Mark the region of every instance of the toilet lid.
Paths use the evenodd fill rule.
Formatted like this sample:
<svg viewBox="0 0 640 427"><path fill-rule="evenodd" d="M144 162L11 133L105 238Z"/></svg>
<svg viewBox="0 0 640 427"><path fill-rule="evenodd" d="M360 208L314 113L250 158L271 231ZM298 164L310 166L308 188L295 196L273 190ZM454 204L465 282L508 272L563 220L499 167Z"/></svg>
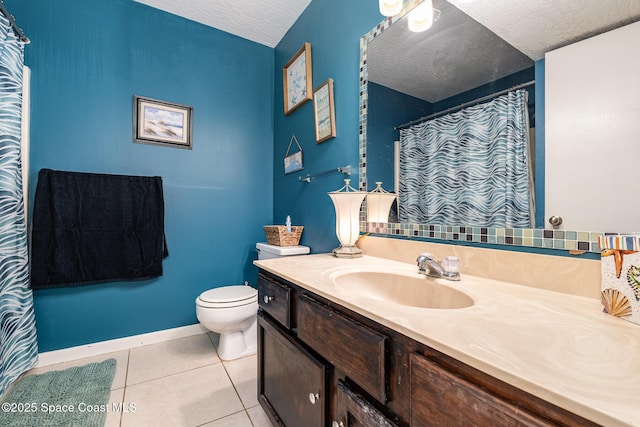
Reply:
<svg viewBox="0 0 640 427"><path fill-rule="evenodd" d="M232 286L225 286L209 290L204 292L200 295L199 299L205 302L214 303L226 303L239 302L257 297L257 290L249 286L241 285L236 285Z"/></svg>

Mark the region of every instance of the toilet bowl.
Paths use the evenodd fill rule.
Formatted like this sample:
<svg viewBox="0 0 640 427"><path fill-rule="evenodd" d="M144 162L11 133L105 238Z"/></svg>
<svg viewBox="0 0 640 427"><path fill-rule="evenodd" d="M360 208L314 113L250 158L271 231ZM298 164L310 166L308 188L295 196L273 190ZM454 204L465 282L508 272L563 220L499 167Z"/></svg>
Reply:
<svg viewBox="0 0 640 427"><path fill-rule="evenodd" d="M199 322L205 327L211 331L219 333L220 338L217 350L220 358L224 360L230 360L257 353L257 333L256 314L258 309L257 290L246 284L242 285L224 286L206 291L199 295L196 301L196 314Z"/></svg>
<svg viewBox="0 0 640 427"><path fill-rule="evenodd" d="M258 294L257 290L251 287L245 281L245 285L239 285L225 286L208 290L200 294L196 300L196 314L199 322L206 328L219 334L220 338L217 350L220 358L224 360L230 360L254 354L257 350L257 326ZM311 248L304 246L281 247L257 242L256 247L259 259L266 259L308 254Z"/></svg>

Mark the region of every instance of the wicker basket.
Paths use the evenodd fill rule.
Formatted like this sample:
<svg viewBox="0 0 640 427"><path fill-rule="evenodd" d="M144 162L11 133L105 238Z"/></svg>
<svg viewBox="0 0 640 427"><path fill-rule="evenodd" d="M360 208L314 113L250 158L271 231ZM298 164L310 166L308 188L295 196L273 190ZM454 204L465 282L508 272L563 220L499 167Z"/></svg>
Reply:
<svg viewBox="0 0 640 427"><path fill-rule="evenodd" d="M297 246L299 243L304 226L291 226L291 232L286 232L286 226L276 225L271 226L264 226L264 230L268 244L279 246Z"/></svg>

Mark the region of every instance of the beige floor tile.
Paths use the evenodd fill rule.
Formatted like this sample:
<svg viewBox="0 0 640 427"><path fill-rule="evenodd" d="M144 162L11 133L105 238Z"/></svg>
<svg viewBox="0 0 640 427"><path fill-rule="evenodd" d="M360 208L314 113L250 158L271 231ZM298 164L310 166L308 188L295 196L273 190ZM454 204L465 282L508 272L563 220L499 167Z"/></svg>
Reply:
<svg viewBox="0 0 640 427"><path fill-rule="evenodd" d="M216 349L218 348L220 335L218 333L214 332L210 332L207 334L212 342Z"/></svg>
<svg viewBox="0 0 640 427"><path fill-rule="evenodd" d="M230 361L224 361L223 363L240 397L245 408L249 408L258 404L257 397L257 356L253 355Z"/></svg>
<svg viewBox="0 0 640 427"><path fill-rule="evenodd" d="M117 405L123 401L124 394L125 388L119 388L121 389L112 390L110 396L108 403L108 411L104 427L119 427L121 418L121 412L113 409L120 407ZM113 404L116 404L115 408Z"/></svg>
<svg viewBox="0 0 640 427"><path fill-rule="evenodd" d="M254 427L248 415L245 411L242 411L237 413L203 425L202 427Z"/></svg>
<svg viewBox="0 0 640 427"><path fill-rule="evenodd" d="M243 407L222 365L218 363L181 373L126 387L124 399L126 403L135 403L136 412L123 412L121 427L127 427L152 426L156 427L167 426L197 426L242 411Z"/></svg>
<svg viewBox="0 0 640 427"><path fill-rule="evenodd" d="M129 349L101 355L89 357L37 368L30 370L26 375L39 374L47 372L67 369L68 367L87 365L85 364L100 362L111 358L115 358L117 362L115 376L111 388L111 390L119 389L124 387L127 374L127 370L129 354Z"/></svg>
<svg viewBox="0 0 640 427"><path fill-rule="evenodd" d="M207 334L201 334L193 336L131 349L130 354L129 367L126 384L131 385L205 366L221 362Z"/></svg>
<svg viewBox="0 0 640 427"><path fill-rule="evenodd" d="M272 425L266 414L260 405L247 409L248 414L252 422L254 427L272 427Z"/></svg>

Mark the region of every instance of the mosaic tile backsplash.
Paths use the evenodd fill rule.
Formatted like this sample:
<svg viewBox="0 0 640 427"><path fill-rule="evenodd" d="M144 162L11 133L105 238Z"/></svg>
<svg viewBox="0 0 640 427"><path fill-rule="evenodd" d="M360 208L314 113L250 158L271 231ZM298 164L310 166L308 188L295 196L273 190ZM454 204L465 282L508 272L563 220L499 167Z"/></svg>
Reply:
<svg viewBox="0 0 640 427"><path fill-rule="evenodd" d="M376 234L454 241L529 247L601 253L598 239L604 234L599 232L585 232L554 230L475 227L413 224L385 223L370 223L361 221L361 231Z"/></svg>

